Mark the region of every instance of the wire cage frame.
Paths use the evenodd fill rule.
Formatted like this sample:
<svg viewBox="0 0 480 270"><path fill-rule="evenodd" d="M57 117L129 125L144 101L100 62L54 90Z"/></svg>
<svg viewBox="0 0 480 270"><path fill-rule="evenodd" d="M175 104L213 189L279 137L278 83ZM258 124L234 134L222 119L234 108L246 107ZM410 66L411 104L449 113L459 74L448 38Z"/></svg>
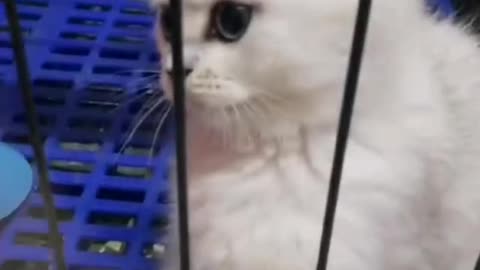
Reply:
<svg viewBox="0 0 480 270"><path fill-rule="evenodd" d="M325 213L317 266L316 270L327 270L328 257L335 217L335 213L340 190L343 166L355 101L357 85L361 71L363 52L367 35L372 0L359 0L351 44L350 58L347 70L336 141L327 199L325 209ZM5 5L13 51L15 57L17 77L22 96L22 101L26 109L26 118L38 174L39 185L45 206L48 223L49 239L54 260L54 270L68 270L64 252L64 243L57 220L49 176L46 156L44 152L37 112L35 105L24 42L15 0L1 0ZM181 270L191 270L189 234L188 211L187 203L188 197L187 190L188 182L186 137L187 131L185 123L185 95L182 30L183 26L182 0L170 0L170 5L173 17L172 34L171 38L173 53L173 74L175 130L177 202L177 209L179 240L179 263ZM452 7L449 1L438 1L438 8L450 14Z"/></svg>

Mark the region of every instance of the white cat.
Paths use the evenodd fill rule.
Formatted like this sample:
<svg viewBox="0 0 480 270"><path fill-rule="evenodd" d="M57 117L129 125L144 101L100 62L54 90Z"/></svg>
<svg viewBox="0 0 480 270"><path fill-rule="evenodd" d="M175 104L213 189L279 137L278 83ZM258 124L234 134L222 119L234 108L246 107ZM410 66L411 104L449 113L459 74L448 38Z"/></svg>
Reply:
<svg viewBox="0 0 480 270"><path fill-rule="evenodd" d="M189 147L189 188L192 259L193 270L314 270L316 264L340 105L358 0L221 0L184 0L184 19L185 63L191 71L186 80L187 87ZM480 250L480 52L473 36L463 27L448 20L440 22L428 14L422 0L375 0L373 5L366 49L340 196L328 270L472 270ZM168 39L170 22L166 0L151 0L164 8L164 28L158 31L158 42L163 59L163 84L171 97L171 83L167 74L171 68L171 48Z"/></svg>

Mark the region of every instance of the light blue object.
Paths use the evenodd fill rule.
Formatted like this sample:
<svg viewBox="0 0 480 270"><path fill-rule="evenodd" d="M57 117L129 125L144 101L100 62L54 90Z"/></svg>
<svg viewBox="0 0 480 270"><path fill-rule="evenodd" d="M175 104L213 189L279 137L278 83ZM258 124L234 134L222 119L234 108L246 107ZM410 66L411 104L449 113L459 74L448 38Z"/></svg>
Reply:
<svg viewBox="0 0 480 270"><path fill-rule="evenodd" d="M33 183L33 175L31 167L22 155L11 148L4 144L0 143L0 220L9 216L16 211L26 199L32 189Z"/></svg>

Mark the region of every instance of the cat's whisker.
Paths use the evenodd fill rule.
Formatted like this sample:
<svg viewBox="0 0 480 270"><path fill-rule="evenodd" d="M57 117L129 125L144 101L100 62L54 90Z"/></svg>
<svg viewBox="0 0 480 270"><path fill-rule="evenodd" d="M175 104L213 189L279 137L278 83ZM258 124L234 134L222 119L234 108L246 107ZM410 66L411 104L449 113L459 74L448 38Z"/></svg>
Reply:
<svg viewBox="0 0 480 270"><path fill-rule="evenodd" d="M277 99L275 98L280 96L273 97L271 96L262 96L254 100L254 102L256 105L255 107L263 112L263 114L259 114L264 116L264 121L269 121L268 118L270 118L276 115L284 115L287 117L285 108L289 107L288 106L287 99ZM271 99L274 98L276 99Z"/></svg>
<svg viewBox="0 0 480 270"><path fill-rule="evenodd" d="M165 97L161 94L156 94L154 95L148 96L146 100L141 103L143 103L136 113L134 117L135 119L139 119L144 111L145 111L151 106L156 103L157 100L162 98L165 99Z"/></svg>
<svg viewBox="0 0 480 270"><path fill-rule="evenodd" d="M255 118L257 123L255 127L256 129L258 126L258 122L262 123L266 123L268 120L266 113L268 110L268 106L266 102L265 101L264 103L262 99L255 99L249 103L248 106L250 110L252 115L256 115L257 117Z"/></svg>
<svg viewBox="0 0 480 270"><path fill-rule="evenodd" d="M251 145L253 143L254 131L255 129L256 131L256 125L255 120L257 115L255 112L255 108L250 102L246 102L241 104L242 112L243 125L243 129L241 131L241 135L239 139L241 139L245 138L247 145Z"/></svg>
<svg viewBox="0 0 480 270"><path fill-rule="evenodd" d="M236 137L233 139L237 140L242 137L244 136L245 130L248 130L250 124L248 123L248 119L246 119L244 114L242 110L242 104L238 104L234 106L234 121L231 123L234 124L235 130L234 128L235 131L232 137Z"/></svg>
<svg viewBox="0 0 480 270"><path fill-rule="evenodd" d="M127 106L143 98L148 95L152 96L148 98L157 98L163 95L163 93L160 89L158 84L152 83L150 85L146 85L145 87L137 89L138 90L124 91L116 94L102 99L103 100L107 99L114 103L119 103L112 108L104 112L109 115L116 113ZM132 94L133 91L137 93Z"/></svg>
<svg viewBox="0 0 480 270"><path fill-rule="evenodd" d="M135 75L147 73L154 74L161 74L161 70L159 69L121 69L111 73L113 75L126 75L128 74Z"/></svg>
<svg viewBox="0 0 480 270"><path fill-rule="evenodd" d="M250 120L252 126L255 128L259 125L255 124L264 117L264 112L262 111L262 107L260 106L259 105L257 100L253 100L249 102L244 104L248 116Z"/></svg>
<svg viewBox="0 0 480 270"><path fill-rule="evenodd" d="M166 108L162 113L162 115L154 133L154 136L152 140L152 145L149 152L149 159L148 164L151 165L151 160L152 162L155 153L155 149L160 132L171 110L172 106L169 104L167 104Z"/></svg>
<svg viewBox="0 0 480 270"><path fill-rule="evenodd" d="M222 139L225 145L228 145L229 139L229 135L228 128L229 118L227 113L225 110L221 110L220 114L219 114L221 119L220 122L222 126L220 128L222 131Z"/></svg>
<svg viewBox="0 0 480 270"><path fill-rule="evenodd" d="M122 154L125 149L131 141L139 128L144 122L160 105L166 101L166 98L161 98L155 102L148 110L148 111L143 114L138 121L134 126L130 133L129 132L127 137L120 149L117 157Z"/></svg>
<svg viewBox="0 0 480 270"><path fill-rule="evenodd" d="M219 122L221 126L220 127L221 131L222 129L222 135L223 141L225 145L228 145L228 140L229 142L231 134L230 132L231 126L231 122L232 120L230 116L228 110L230 109L226 108L223 108L225 109L220 110L219 115L221 116L221 120Z"/></svg>
<svg viewBox="0 0 480 270"><path fill-rule="evenodd" d="M142 77L144 78L139 78L135 80L132 80L129 84L129 86L133 87L142 88L148 87L150 85L155 84L159 84L159 75L151 75L153 76Z"/></svg>
<svg viewBox="0 0 480 270"><path fill-rule="evenodd" d="M248 135L250 133L250 129L255 128L255 110L251 103L249 101L248 103L244 103L242 107L244 111L243 122L244 120L245 126L245 131Z"/></svg>
<svg viewBox="0 0 480 270"><path fill-rule="evenodd" d="M153 82L140 87L134 88L126 86L123 86L121 90L118 91L102 92L96 95L102 97L98 100L104 101L108 101L112 103L122 103L120 106L116 106L111 110L116 112L118 108L123 106L123 102L124 103L129 103L132 99L136 99L150 93L155 92L160 92L160 86L154 82Z"/></svg>
<svg viewBox="0 0 480 270"><path fill-rule="evenodd" d="M107 114L111 114L115 113L129 105L135 102L140 100L146 96L149 95L153 95L149 97L148 97L147 101L153 99L157 98L163 95L161 92L157 92L152 94L151 93L146 91L146 92L139 94L136 95L126 100L114 108L106 112Z"/></svg>
<svg viewBox="0 0 480 270"><path fill-rule="evenodd" d="M114 75L129 73L135 74L136 73L150 73L153 75L144 76L134 79L130 80L125 87L128 91L123 91L112 96L114 97L122 98L126 95L128 95L135 91L136 92L144 89L153 88L160 88L159 83L159 78L162 71L154 70L144 70L138 69L140 70L122 70L111 73Z"/></svg>
<svg viewBox="0 0 480 270"><path fill-rule="evenodd" d="M280 104L270 102L262 98L258 98L253 100L246 105L248 108L248 113L253 117L252 126L252 130L258 133L253 135L262 137L264 135L260 131L264 125L270 123L274 119L279 117L284 118L288 117L288 115L282 116L285 112L285 107Z"/></svg>
<svg viewBox="0 0 480 270"><path fill-rule="evenodd" d="M159 74L162 72L161 69L133 69L130 71L140 73L146 73Z"/></svg>
<svg viewBox="0 0 480 270"><path fill-rule="evenodd" d="M224 111L227 118L227 119L225 122L225 128L227 131L228 139L231 140L233 136L233 134L236 134L237 133L236 126L236 116L235 105L229 105Z"/></svg>
<svg viewBox="0 0 480 270"><path fill-rule="evenodd" d="M234 105L232 109L233 111L233 117L234 121L232 121L232 122L234 133L240 132L241 128L242 130L243 123L240 110L239 107L239 105Z"/></svg>
<svg viewBox="0 0 480 270"><path fill-rule="evenodd" d="M274 93L267 91L260 91L257 97L258 98L266 98L275 102L288 102L290 101L289 97L285 96L284 94L278 93Z"/></svg>

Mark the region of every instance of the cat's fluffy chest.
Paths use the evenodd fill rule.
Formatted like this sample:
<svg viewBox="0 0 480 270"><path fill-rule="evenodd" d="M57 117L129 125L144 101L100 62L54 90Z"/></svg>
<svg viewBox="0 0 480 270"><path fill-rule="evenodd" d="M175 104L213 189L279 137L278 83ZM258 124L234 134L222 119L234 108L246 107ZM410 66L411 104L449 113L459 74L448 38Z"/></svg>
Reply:
<svg viewBox="0 0 480 270"><path fill-rule="evenodd" d="M257 264L266 264L270 270L277 262L283 264L282 269L313 269L323 218L335 136L333 131L327 135L316 135L307 139L306 150L301 147L287 154L256 156L247 158L212 171L190 181L190 194L191 232L194 258L199 265L197 269L222 269L224 263L232 264L245 259L237 255L252 249L257 250ZM408 199L412 202L422 195L423 189L415 189L416 185L403 181L391 182L396 176L395 168L383 156L373 149L355 140L351 140L346 161L339 216L340 220L352 227L351 233L335 236L335 241L341 241L367 224L362 219L367 216L384 220L380 226L371 231L367 230L365 234L373 233L378 240L388 234L393 238L403 238L392 232L398 224L395 216L404 211L412 215L402 202ZM413 219L403 225L405 234L414 234L417 227ZM275 260L287 254L298 255L302 260ZM352 250L344 251L346 256L352 256L352 252L358 252L357 247L352 247ZM373 202L367 202L369 195L373 198L378 197L371 206L365 207ZM248 256L252 256L252 251L248 251ZM299 141L299 147L304 143Z"/></svg>
<svg viewBox="0 0 480 270"><path fill-rule="evenodd" d="M324 207L322 202L327 189L326 174L322 174L329 166L329 159L326 154L324 160L316 159L314 168L309 166L308 157L300 151L293 151L286 154L278 154L273 151L245 157L198 176L193 168L189 187L192 248L192 254L196 262L195 269L235 269L233 265L243 259L234 254L254 247L261 249L271 248L272 254L257 252L255 259L252 254L246 255L253 260L258 259L265 269L270 269L282 260L273 261L273 254L281 255L287 253L302 255L312 254L315 249L314 241L309 243L302 240L306 236L319 239L319 226ZM310 265L312 261L302 261L290 260L291 269L302 269ZM298 241L295 241L295 231L299 229ZM272 239L272 231L278 231L278 235ZM210 157L204 156L201 163ZM190 163L195 168L195 159ZM318 202L312 206L312 201ZM285 266L289 263L281 262Z"/></svg>

